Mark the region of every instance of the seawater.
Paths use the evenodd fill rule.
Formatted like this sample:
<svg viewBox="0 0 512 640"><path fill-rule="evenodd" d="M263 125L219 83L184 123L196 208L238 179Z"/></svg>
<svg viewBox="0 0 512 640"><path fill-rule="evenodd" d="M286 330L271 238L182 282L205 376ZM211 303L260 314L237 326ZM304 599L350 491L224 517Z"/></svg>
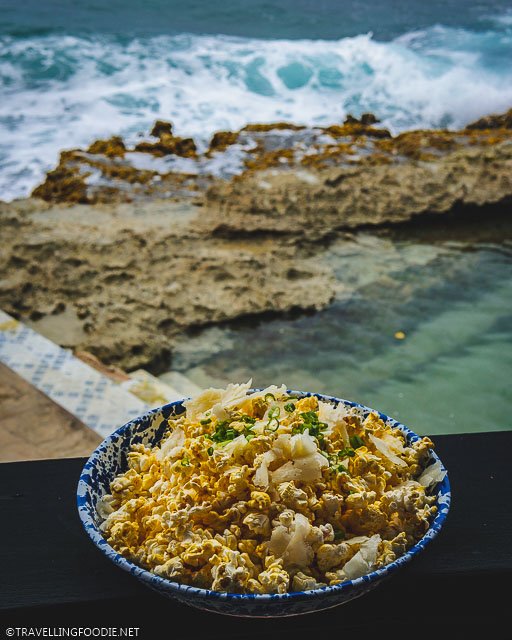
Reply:
<svg viewBox="0 0 512 640"><path fill-rule="evenodd" d="M278 0L274 2L230 0L218 7L210 2L166 0L69 3L61 0L15 2L4 0L0 9L0 201L28 195L56 163L61 149L87 145L96 138L119 134L134 142L158 118L173 120L178 134L195 136L204 144L215 130L238 128L252 121L289 120L310 125L340 122L349 113L375 112L394 132L417 127L459 127L487 113L504 111L512 105L512 15L508 0L475 3L457 0L425 2L337 1Z"/></svg>
<svg viewBox="0 0 512 640"><path fill-rule="evenodd" d="M195 336L185 336L175 351L172 366L201 386L221 386L234 381L242 382L252 377L255 387L284 382L291 388L321 392L366 404L398 419L420 434L433 434L504 430L512 428L512 232L500 229L489 237L477 241L465 239L460 231L452 231L449 237L434 240L409 230L406 237L360 233L349 240L339 240L330 247L322 259L333 268L342 287L337 299L322 312L284 319L267 319L208 329ZM406 335L402 341L395 336L399 331ZM479 230L472 229L470 236L479 235Z"/></svg>

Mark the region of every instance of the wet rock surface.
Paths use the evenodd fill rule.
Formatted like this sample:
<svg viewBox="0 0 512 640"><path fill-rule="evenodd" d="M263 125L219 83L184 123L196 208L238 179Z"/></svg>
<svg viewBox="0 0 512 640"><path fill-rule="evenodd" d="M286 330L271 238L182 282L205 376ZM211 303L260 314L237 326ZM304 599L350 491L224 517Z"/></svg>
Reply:
<svg viewBox="0 0 512 640"><path fill-rule="evenodd" d="M239 233L296 233L308 238L322 238L338 230L409 222L422 216L455 215L461 218L475 215L477 209L481 209L483 214L488 207L502 204L505 214L512 207L512 143L507 141L488 148L472 148L460 149L434 161L319 169L275 173L271 171L260 172L211 188L207 196L212 205L210 209L217 222L215 232L224 236L235 236Z"/></svg>
<svg viewBox="0 0 512 640"><path fill-rule="evenodd" d="M453 170L476 172L468 165L477 161L481 169L489 161L500 182L508 170L507 148L512 142L512 110L504 114L487 116L459 131L437 130L408 131L395 136L381 126L375 115L367 112L358 119L348 115L344 123L323 127L308 127L291 123L250 124L238 131L221 131L214 134L208 145L175 135L171 122L157 121L150 132L150 140L140 141L131 147L118 137L93 142L87 150L63 151L57 168L48 173L46 181L34 190L33 196L52 202L93 203L144 201L158 199L198 198L211 204L215 199L212 193L237 194L242 183L253 189L255 179L269 192L268 183L284 182L291 197L307 195L311 200L319 197L318 183L329 184L357 174L371 191L384 174L390 188L404 200L415 199L416 183L423 183L427 175ZM347 202L339 198L331 202L343 217ZM298 174L296 194L292 193L290 175L293 171ZM437 180L435 188L444 190L444 197L453 189ZM378 167L393 167L388 171ZM275 198L283 197L277 192Z"/></svg>
<svg viewBox="0 0 512 640"><path fill-rule="evenodd" d="M502 129L503 128L512 129L512 108L503 114L492 114L479 119L476 121L467 125L466 129L471 130Z"/></svg>
<svg viewBox="0 0 512 640"><path fill-rule="evenodd" d="M165 370L169 363L173 340L184 331L249 315L319 309L329 303L336 290L335 278L328 270L318 265L299 248L279 238L255 243L227 241L213 237L203 223L201 234L195 230L203 209L189 205L184 208L163 202L146 203L143 209L128 205L67 206L43 205L35 200L0 206L3 243L0 289L0 307L54 338L59 335L62 346L89 350L106 363L117 364L128 370L143 366L157 372ZM61 324L73 318L73 331L65 331Z"/></svg>
<svg viewBox="0 0 512 640"><path fill-rule="evenodd" d="M88 350L104 361L130 370L141 366L157 372L168 368L174 342L187 331L248 316L314 310L327 306L341 286L321 256L331 238L351 230L451 218L459 220L492 214L509 215L512 205L512 132L507 113L458 131L411 131L393 137L371 113L328 127L313 128L289 123L251 124L236 132L217 132L207 145L176 136L170 122L156 121L149 139L131 147L118 137L93 142L87 150L62 151L60 162L28 200L0 205L1 251L0 307L18 318L34 323L50 335L60 335L63 346Z"/></svg>

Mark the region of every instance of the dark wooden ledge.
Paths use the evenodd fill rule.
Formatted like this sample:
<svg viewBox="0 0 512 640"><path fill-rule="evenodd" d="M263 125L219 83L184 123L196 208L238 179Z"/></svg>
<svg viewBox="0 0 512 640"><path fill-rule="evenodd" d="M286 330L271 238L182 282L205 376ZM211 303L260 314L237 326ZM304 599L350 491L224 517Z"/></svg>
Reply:
<svg viewBox="0 0 512 640"><path fill-rule="evenodd" d="M315 639L320 633L328 638L340 639L358 632L378 637L424 637L428 630L435 637L470 637L478 631L500 630L505 623L510 631L508 595L512 584L512 549L511 470L512 432L435 437L436 449L449 470L453 501L448 519L441 533L425 552L385 583L359 599L325 612L287 619L267 620L238 619L202 612L162 598L113 565L92 544L83 531L75 507L76 484L85 459L81 458L0 464L0 622L7 626L32 624L97 626L102 624L139 626L139 638L233 638L287 637Z"/></svg>

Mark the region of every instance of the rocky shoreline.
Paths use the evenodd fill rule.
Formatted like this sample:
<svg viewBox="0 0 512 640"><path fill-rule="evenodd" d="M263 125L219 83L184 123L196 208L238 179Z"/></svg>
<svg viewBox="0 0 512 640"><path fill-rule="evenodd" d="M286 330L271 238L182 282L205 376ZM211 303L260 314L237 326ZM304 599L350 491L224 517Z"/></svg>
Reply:
<svg viewBox="0 0 512 640"><path fill-rule="evenodd" d="M331 237L365 227L380 227L449 217L458 221L496 211L508 216L512 203L512 110L504 115L485 118L460 131L411 131L394 137L370 114L332 127L309 128L287 123L248 126L237 132L217 132L206 149L191 139L174 136L170 123L156 122L149 139L130 148L119 138L95 142L86 150L64 151L59 164L29 199L0 204L2 234L0 306L64 346L90 351L106 362L131 370L142 366L158 373L169 366L174 341L186 331L249 316L320 309L328 305L342 285L318 257Z"/></svg>

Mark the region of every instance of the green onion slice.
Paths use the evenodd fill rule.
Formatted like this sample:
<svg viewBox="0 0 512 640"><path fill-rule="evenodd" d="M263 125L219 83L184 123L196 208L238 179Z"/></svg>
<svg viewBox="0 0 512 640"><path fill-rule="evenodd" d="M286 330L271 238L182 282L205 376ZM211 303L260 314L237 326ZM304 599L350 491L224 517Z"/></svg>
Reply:
<svg viewBox="0 0 512 640"><path fill-rule="evenodd" d="M365 444L361 437L357 435L354 435L350 437L350 443L353 448L353 449L357 449Z"/></svg>
<svg viewBox="0 0 512 640"><path fill-rule="evenodd" d="M266 426L266 428L272 432L276 432L280 425L279 420L276 418L271 418L268 422Z"/></svg>
<svg viewBox="0 0 512 640"><path fill-rule="evenodd" d="M280 416L280 408L279 406L275 406L268 412L268 416L269 420L276 419Z"/></svg>

